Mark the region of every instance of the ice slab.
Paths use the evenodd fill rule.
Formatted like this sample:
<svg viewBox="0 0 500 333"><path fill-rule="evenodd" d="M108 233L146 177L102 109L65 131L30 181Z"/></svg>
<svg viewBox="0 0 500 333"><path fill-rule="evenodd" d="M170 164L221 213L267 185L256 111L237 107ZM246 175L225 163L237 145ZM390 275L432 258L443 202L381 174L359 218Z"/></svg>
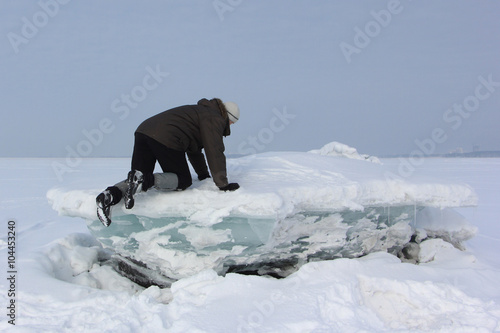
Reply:
<svg viewBox="0 0 500 333"><path fill-rule="evenodd" d="M398 170L383 165L362 160L308 153L278 152L253 155L227 161L230 181L240 183L241 188L234 192L221 192L209 178L201 182L196 181L190 188L184 191L163 193L152 190L138 195L133 209L128 211L121 204L114 207L113 212L115 216L131 214L153 218L176 217L182 216L191 221L205 225L212 225L220 222L224 217L235 216L246 216L254 218L270 218L279 220L303 211L323 211L330 212L348 210L359 211L367 207L414 206L446 208L454 207L475 206L478 200L472 188L464 184L448 183L436 180L398 177ZM95 218L95 197L102 189L86 190L51 189L47 195L53 208L61 214L80 217L91 220ZM119 182L123 175L116 175ZM112 184L102 184L104 188Z"/></svg>
<svg viewBox="0 0 500 333"><path fill-rule="evenodd" d="M386 251L396 254L407 244L418 228L433 237L448 235L458 245L473 234L460 219L458 225L452 223L455 219L447 210L452 207L474 206L477 200L475 193L469 186L432 180L397 177L397 172L379 163L371 163L367 160L309 153L280 152L255 155L228 160L228 170L231 180L239 183L242 187L234 192L220 192L210 179L195 183L187 190L180 192L166 192L150 191L137 195L134 209L126 210L121 203L112 209L113 224L106 229L96 218L95 197L100 190L75 190L53 189L46 194L54 209L61 214L84 218L92 234L103 244L122 256L144 264L150 269L169 278L176 279L190 276L210 267L223 275L227 271L273 273L284 276L306 261L345 257L349 258L362 256L375 251ZM437 216L449 216L450 224L439 230ZM447 232L456 227L459 231L452 234ZM447 213L429 212L433 209Z"/></svg>
<svg viewBox="0 0 500 333"><path fill-rule="evenodd" d="M89 230L103 245L124 256L146 264L149 268L157 270L167 277L176 279L186 277L205 269L213 269L222 274L231 271L256 271L264 265L272 266L275 274L285 276L288 269L293 269L298 264L313 260L340 258L353 258L377 251L389 251L397 254L410 239L414 231L411 225L415 218L416 207L410 206L384 208L380 207L369 207L364 211L347 211L332 213L305 212L291 216L282 220L227 216L220 222L210 226L195 224L185 218L175 217L151 219L147 217L134 215L120 215L107 229L97 220L87 221Z"/></svg>

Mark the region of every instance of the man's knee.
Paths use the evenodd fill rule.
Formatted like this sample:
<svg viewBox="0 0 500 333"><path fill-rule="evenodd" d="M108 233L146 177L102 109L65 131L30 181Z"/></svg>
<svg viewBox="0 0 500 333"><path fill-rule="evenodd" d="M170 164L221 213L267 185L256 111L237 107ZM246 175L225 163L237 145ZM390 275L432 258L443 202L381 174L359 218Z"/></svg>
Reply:
<svg viewBox="0 0 500 333"><path fill-rule="evenodd" d="M158 173L154 174L154 187L159 190L164 191L169 191L176 190L178 187L179 182L178 180L178 176L174 173L169 172L167 173Z"/></svg>
<svg viewBox="0 0 500 333"><path fill-rule="evenodd" d="M152 173L146 173L145 175L144 173L144 178L142 186L142 191L146 191L152 187L153 187L155 183L155 179Z"/></svg>

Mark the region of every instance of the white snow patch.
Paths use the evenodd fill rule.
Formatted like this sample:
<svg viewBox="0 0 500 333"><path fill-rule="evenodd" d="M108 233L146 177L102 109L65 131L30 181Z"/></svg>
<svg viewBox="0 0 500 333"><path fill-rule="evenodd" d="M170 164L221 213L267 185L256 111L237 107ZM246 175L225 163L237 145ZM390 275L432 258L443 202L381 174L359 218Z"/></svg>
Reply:
<svg viewBox="0 0 500 333"><path fill-rule="evenodd" d="M382 164L378 157L363 154L359 154L356 148L351 147L345 144L340 143L336 141L329 143L324 146L318 150L312 150L308 152L321 155L328 156L343 157L352 159L363 160L368 161L373 163Z"/></svg>
<svg viewBox="0 0 500 333"><path fill-rule="evenodd" d="M387 178L386 173L392 170L380 165L357 160L303 153L265 153L228 161L230 174L242 187L234 192L220 192L210 179L195 183L186 191L164 193L152 190L137 196L134 208L128 211L121 204L113 207L113 214L120 215L129 213L152 218L175 216L185 217L194 222L203 225L212 225L219 222L225 217L233 215L260 218L274 218L279 220L302 211L326 211L361 210L367 206L381 206L410 205L440 207L459 207L476 205L477 198L473 190L466 185L443 182L408 179L404 181ZM76 216L92 220L96 219L95 197L102 189L80 191L57 188L48 191L47 197L53 208L61 215Z"/></svg>
<svg viewBox="0 0 500 333"><path fill-rule="evenodd" d="M466 219L462 215L455 211L450 209L443 209L432 207L427 207L417 213L416 224L416 228L425 230L425 235L429 237L438 237L443 239L461 249L461 244L475 236L478 230L478 228L474 226Z"/></svg>
<svg viewBox="0 0 500 333"><path fill-rule="evenodd" d="M92 236L85 234L72 234L50 245L45 252L44 264L45 272L57 279L68 282L99 289L118 291L126 291L130 294L134 294L142 288L117 273L110 266L102 266L98 263L110 255Z"/></svg>
<svg viewBox="0 0 500 333"><path fill-rule="evenodd" d="M231 230L216 230L204 228L193 226L188 226L178 230L179 233L185 235L186 238L195 248L200 249L210 246L212 246L231 240Z"/></svg>
<svg viewBox="0 0 500 333"><path fill-rule="evenodd" d="M377 314L389 329L398 330L413 330L426 331L438 328L442 331L451 332L458 330L462 332L468 331L472 332L478 329L477 324L480 321L483 328L495 329L498 319L494 314L490 313L491 305L484 303L478 299L470 297L456 288L447 284L415 281L398 281L388 278L374 278L367 276L359 276L360 290L365 304Z"/></svg>

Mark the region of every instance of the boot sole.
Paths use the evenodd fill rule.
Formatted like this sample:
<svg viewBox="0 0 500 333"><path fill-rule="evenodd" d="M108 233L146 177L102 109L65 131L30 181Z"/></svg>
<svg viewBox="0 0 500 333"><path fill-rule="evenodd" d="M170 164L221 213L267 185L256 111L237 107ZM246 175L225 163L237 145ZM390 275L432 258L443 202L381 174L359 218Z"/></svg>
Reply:
<svg viewBox="0 0 500 333"><path fill-rule="evenodd" d="M111 223L112 222L110 216L110 207L106 207L104 208L98 207L97 210L97 215L102 224L106 227L110 227L109 226Z"/></svg>

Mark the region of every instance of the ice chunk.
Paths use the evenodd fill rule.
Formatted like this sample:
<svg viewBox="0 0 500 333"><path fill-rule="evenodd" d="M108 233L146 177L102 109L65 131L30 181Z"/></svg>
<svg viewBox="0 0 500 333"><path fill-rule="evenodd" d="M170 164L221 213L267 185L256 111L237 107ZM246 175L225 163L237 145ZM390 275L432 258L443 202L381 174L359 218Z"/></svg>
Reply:
<svg viewBox="0 0 500 333"><path fill-rule="evenodd" d="M424 229L428 238L440 238L452 244L459 249L463 249L462 244L467 240L473 237L477 231L477 227L472 225L460 214L454 210L450 209L443 209L432 207L427 207L418 212L416 222L416 227Z"/></svg>
<svg viewBox="0 0 500 333"><path fill-rule="evenodd" d="M364 211L318 212L302 212L281 220L231 216L214 225L197 224L182 217L157 218L153 219L129 214L118 216L110 226L106 228L96 219L88 222L88 228L100 242L122 256L144 263L150 268L160 271L165 276L175 279L186 277L205 269L213 269L222 274L229 271L250 272L263 269L266 265L274 275L285 276L300 263L312 260L359 257L377 251L387 251L395 254L408 243L414 231L413 227L415 206L403 206L401 207L367 207Z"/></svg>
<svg viewBox="0 0 500 333"><path fill-rule="evenodd" d="M365 160L374 163L381 164L381 161L377 157L364 154L358 154L357 149L341 143L337 142L332 142L327 144L318 150L312 150L308 152L318 154L326 156L330 156L343 157L352 159Z"/></svg>
<svg viewBox="0 0 500 333"><path fill-rule="evenodd" d="M472 229L458 216L441 208L459 207L475 205L477 200L475 193L469 186L421 179L393 179L386 174L398 172L389 167L353 158L334 157L308 153L266 153L228 160L229 175L242 186L235 192L220 192L210 179L194 183L188 190L164 193L152 190L137 195L134 208L128 211L120 203L112 208L113 223L106 229L96 218L95 197L100 190L88 191L53 189L46 194L53 207L61 214L85 218L92 234L105 246L111 249L140 270L142 265L171 279L177 279L193 275L205 269L212 269L221 274L228 272L254 272L285 276L307 261L345 257L349 258L362 256L377 251L386 251L395 254L402 250L419 229L416 236L441 237L459 247L463 241L472 235ZM350 156L357 156L352 149L334 144L332 149Z"/></svg>
<svg viewBox="0 0 500 333"><path fill-rule="evenodd" d="M210 179L195 183L185 191L164 193L152 190L137 195L135 206L130 212L121 205L114 206L113 215L131 214L153 218L160 218L172 216L181 216L194 222L206 225L214 225L229 216L250 216L254 218L269 218L280 220L302 211L324 211L331 212L347 210L358 211L371 206L385 207L410 205L438 207L455 207L472 206L476 204L477 198L474 192L469 186L460 184L450 184L433 180L391 179L387 173L397 174L397 170L374 163L367 163L354 159L338 158L306 153L265 153L227 161L231 180L237 181L241 186L239 190L228 193L220 191ZM96 214L95 198L102 189L90 190L74 190L52 189L46 194L54 209L63 215L82 217L86 219L94 219Z"/></svg>

